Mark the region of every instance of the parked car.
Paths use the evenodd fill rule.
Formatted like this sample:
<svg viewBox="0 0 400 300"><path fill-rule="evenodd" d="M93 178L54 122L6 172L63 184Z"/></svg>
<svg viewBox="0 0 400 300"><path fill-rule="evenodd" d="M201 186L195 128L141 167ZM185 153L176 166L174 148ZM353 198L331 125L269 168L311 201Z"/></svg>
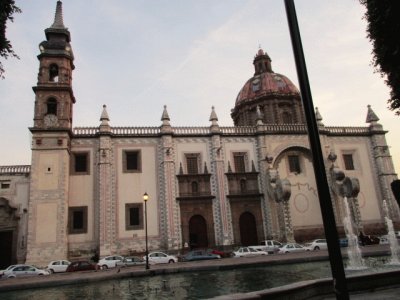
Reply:
<svg viewBox="0 0 400 300"><path fill-rule="evenodd" d="M117 261L116 264L117 267L126 267L138 265L143 265L146 263L145 260L140 257L136 256L127 256L129 257L124 257L122 261Z"/></svg>
<svg viewBox="0 0 400 300"><path fill-rule="evenodd" d="M205 260L216 259L220 259L221 257L220 255L214 254L205 250L195 250L188 252L186 255L182 256L182 261L190 261Z"/></svg>
<svg viewBox="0 0 400 300"><path fill-rule="evenodd" d="M39 269L34 266L30 265L19 264L15 265L10 265L7 269L0 271L0 277L11 278L19 277L36 276L41 276L50 275L50 272L46 270Z"/></svg>
<svg viewBox="0 0 400 300"><path fill-rule="evenodd" d="M96 270L96 265L93 264L87 261L74 261L76 262L71 262L71 263L67 268L66 272L87 271L90 270Z"/></svg>
<svg viewBox="0 0 400 300"><path fill-rule="evenodd" d="M268 252L262 251L258 251L250 247L240 247L237 251L233 252L234 256L237 257L246 257L264 255L268 255Z"/></svg>
<svg viewBox="0 0 400 300"><path fill-rule="evenodd" d="M310 242L305 244L305 247L309 249L307 250L326 250L327 248L327 244L326 239L316 239Z"/></svg>
<svg viewBox="0 0 400 300"><path fill-rule="evenodd" d="M299 252L303 252L308 251L310 250L301 245L296 243L289 243L284 245L280 248L279 249L279 254L286 253Z"/></svg>
<svg viewBox="0 0 400 300"><path fill-rule="evenodd" d="M261 243L261 244L266 246L267 247L266 251L270 254L274 254L278 252L280 247L284 246L283 245L281 242L274 240L266 240L262 242Z"/></svg>
<svg viewBox="0 0 400 300"><path fill-rule="evenodd" d="M154 264L169 263L173 263L178 262L178 258L175 256L169 255L165 253L161 252L152 252L148 254L149 262L150 263ZM144 256L143 259L146 260L146 256Z"/></svg>
<svg viewBox="0 0 400 300"><path fill-rule="evenodd" d="M222 258L230 257L232 256L232 252L223 251L215 249L207 249L206 251L210 253L218 255Z"/></svg>
<svg viewBox="0 0 400 300"><path fill-rule="evenodd" d="M253 249L257 251L261 251L268 252L267 247L268 246L261 246L258 245L254 246L248 246L248 247Z"/></svg>
<svg viewBox="0 0 400 300"><path fill-rule="evenodd" d="M66 272L66 270L70 262L66 260L54 260L56 261L51 261L46 268L50 273L53 273Z"/></svg>
<svg viewBox="0 0 400 300"><path fill-rule="evenodd" d="M123 261L124 257L123 256L115 255L113 256L107 256L99 260L98 265L99 267L103 269L114 268L116 267L116 263L119 262Z"/></svg>
<svg viewBox="0 0 400 300"><path fill-rule="evenodd" d="M359 244L360 242L362 246L369 245L379 244L380 241L378 237L371 235L366 235L362 232L360 231L358 238L359 238Z"/></svg>

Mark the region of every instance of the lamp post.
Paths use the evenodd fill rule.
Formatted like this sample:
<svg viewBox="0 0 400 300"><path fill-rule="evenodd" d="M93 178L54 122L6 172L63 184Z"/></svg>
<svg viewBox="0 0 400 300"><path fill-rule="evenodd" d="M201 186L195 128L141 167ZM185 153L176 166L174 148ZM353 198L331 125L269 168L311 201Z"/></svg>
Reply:
<svg viewBox="0 0 400 300"><path fill-rule="evenodd" d="M148 251L148 240L147 223L147 202L149 198L149 197L146 191L143 196L143 198L145 206L145 244L146 258L146 262L145 269L149 269Z"/></svg>

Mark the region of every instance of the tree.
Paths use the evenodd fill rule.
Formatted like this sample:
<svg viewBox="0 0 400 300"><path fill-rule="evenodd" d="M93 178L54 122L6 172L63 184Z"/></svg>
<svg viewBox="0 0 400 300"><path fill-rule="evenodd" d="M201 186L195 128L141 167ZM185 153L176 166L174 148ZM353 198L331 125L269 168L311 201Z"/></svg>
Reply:
<svg viewBox="0 0 400 300"><path fill-rule="evenodd" d="M365 6L367 10L364 16L368 23L367 30L367 35L373 46L372 55L373 55L372 62L376 70L385 78L385 83L390 87L390 99L388 99L388 108L396 113L396 115L400 115L400 40L399 36L400 28L400 1L396 0L359 0L361 4Z"/></svg>
<svg viewBox="0 0 400 300"><path fill-rule="evenodd" d="M19 59L18 55L14 51L12 47L11 43L6 37L6 24L8 20L13 22L13 14L21 12L20 8L17 7L14 0L0 0L0 56L6 59L10 57L14 57ZM0 78L4 78L4 69L2 64L0 61Z"/></svg>

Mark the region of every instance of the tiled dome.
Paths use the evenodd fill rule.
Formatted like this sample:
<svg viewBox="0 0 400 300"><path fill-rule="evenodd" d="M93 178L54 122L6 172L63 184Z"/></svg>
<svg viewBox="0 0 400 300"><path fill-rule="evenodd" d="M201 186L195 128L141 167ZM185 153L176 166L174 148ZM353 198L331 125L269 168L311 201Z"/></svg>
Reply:
<svg viewBox="0 0 400 300"><path fill-rule="evenodd" d="M284 75L273 72L271 65L271 58L260 48L254 58L253 64L255 68L255 75L247 81L238 94L235 102L235 106L232 110L231 115L234 121L235 125L255 125L256 121L256 110L258 105L263 115L263 123L276 123L280 124L287 123L303 123L304 119L303 117L300 93L297 87Z"/></svg>

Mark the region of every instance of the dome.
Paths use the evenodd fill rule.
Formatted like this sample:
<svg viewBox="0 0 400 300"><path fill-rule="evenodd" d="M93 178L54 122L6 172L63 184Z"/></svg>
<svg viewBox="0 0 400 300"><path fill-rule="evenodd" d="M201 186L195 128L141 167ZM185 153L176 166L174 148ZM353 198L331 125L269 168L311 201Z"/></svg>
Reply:
<svg viewBox="0 0 400 300"><path fill-rule="evenodd" d="M244 85L239 92L235 102L235 106L232 110L231 115L236 126L254 126L258 117L256 112L257 106L262 115L263 123L289 124L304 123L304 115L301 100L300 93L297 87L287 77L272 70L270 56L260 48L254 58L253 64L255 68L255 74Z"/></svg>
<svg viewBox="0 0 400 300"><path fill-rule="evenodd" d="M258 98L268 96L281 95L289 95L287 96L299 95L299 91L295 85L285 76L277 73L270 72L266 72L254 76L248 80L240 91L236 99L235 106L241 105L246 102L253 101Z"/></svg>

